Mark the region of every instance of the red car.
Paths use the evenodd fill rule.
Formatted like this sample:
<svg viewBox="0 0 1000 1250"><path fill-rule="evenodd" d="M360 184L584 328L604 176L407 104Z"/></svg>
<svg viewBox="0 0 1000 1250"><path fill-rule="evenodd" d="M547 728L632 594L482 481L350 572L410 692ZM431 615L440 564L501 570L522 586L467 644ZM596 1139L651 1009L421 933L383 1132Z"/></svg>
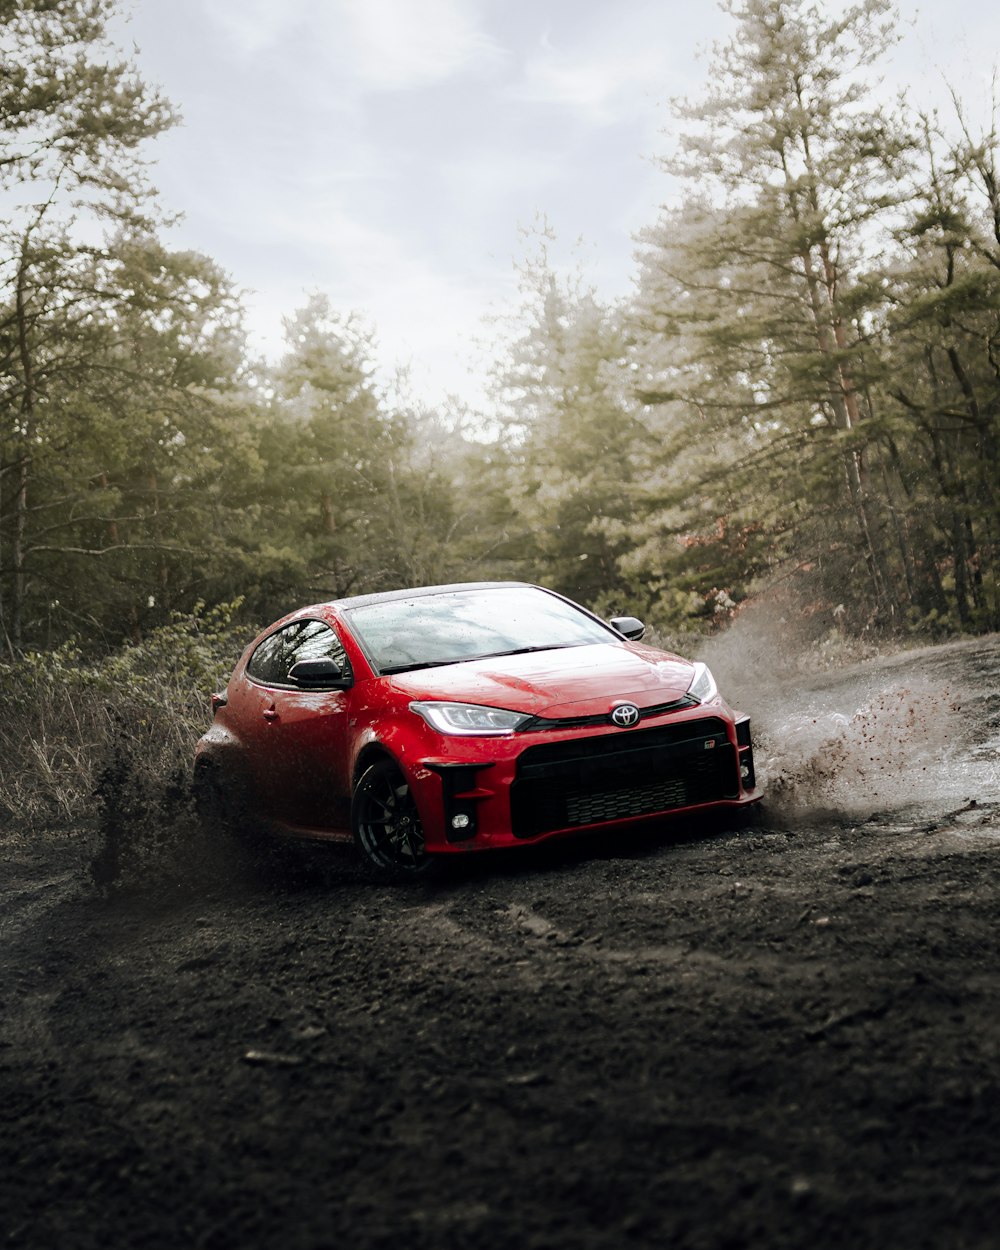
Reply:
<svg viewBox="0 0 1000 1250"><path fill-rule="evenodd" d="M372 868L395 875L418 871L434 856L513 846L667 813L746 807L758 801L748 717L737 715L723 700L707 667L641 644L643 624L631 616L604 621L555 592L522 583L471 583L357 596L300 609L269 627L248 647L232 674L226 693L213 695L214 723L196 747L196 794L247 810L281 832L304 837L352 840Z"/></svg>

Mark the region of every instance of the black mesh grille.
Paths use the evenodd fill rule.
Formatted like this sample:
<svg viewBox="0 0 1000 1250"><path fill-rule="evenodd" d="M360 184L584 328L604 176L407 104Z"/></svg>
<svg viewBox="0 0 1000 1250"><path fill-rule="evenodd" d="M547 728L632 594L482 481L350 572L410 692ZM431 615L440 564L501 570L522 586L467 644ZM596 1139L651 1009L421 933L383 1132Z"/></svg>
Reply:
<svg viewBox="0 0 1000 1250"><path fill-rule="evenodd" d="M519 837L530 837L554 829L576 827L649 814L738 796L737 754L729 743L724 721L710 718L676 725L531 747L522 754L511 793L513 833Z"/></svg>

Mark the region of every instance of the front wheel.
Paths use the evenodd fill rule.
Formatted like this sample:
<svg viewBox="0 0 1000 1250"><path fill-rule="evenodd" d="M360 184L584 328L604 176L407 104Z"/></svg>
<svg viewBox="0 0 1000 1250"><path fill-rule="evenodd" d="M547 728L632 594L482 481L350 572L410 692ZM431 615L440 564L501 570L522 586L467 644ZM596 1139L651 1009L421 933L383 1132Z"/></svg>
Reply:
<svg viewBox="0 0 1000 1250"><path fill-rule="evenodd" d="M424 871L431 861L426 852L424 835L419 815L408 784L396 764L384 758L375 763L362 774L355 788L352 803L352 826L357 847L367 865L381 876L411 876Z"/></svg>

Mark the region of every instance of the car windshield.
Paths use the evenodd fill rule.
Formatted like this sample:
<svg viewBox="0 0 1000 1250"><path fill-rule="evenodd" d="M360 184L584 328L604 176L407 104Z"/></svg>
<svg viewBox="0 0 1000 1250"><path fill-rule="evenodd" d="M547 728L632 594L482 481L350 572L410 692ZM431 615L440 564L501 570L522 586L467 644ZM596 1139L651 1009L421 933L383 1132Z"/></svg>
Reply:
<svg viewBox="0 0 1000 1250"><path fill-rule="evenodd" d="M611 641L610 631L573 605L543 590L525 587L453 591L393 600L346 610L350 626L378 672L384 674L490 657Z"/></svg>

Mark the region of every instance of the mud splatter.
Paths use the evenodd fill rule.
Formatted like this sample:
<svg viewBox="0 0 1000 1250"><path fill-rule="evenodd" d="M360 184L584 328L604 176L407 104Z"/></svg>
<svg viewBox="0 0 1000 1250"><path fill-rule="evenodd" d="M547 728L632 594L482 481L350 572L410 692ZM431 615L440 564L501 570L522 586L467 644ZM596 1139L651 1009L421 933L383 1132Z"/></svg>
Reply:
<svg viewBox="0 0 1000 1250"><path fill-rule="evenodd" d="M768 715L758 729L759 772L771 803L777 808L797 813L817 807L841 809L847 814L933 801L951 803L971 785L989 785L988 777L972 778L969 762L964 756L960 701L948 688L913 684L885 687L858 705L853 712L815 706Z"/></svg>
<svg viewBox="0 0 1000 1250"><path fill-rule="evenodd" d="M931 815L995 793L1000 783L1000 710L995 689L996 647L994 640L971 640L946 646L867 656L862 662L832 670L828 667L834 646L830 639L811 640L763 606L702 650L729 700L752 716L758 769L771 819L803 820L811 812L852 819L878 811L917 810Z"/></svg>

